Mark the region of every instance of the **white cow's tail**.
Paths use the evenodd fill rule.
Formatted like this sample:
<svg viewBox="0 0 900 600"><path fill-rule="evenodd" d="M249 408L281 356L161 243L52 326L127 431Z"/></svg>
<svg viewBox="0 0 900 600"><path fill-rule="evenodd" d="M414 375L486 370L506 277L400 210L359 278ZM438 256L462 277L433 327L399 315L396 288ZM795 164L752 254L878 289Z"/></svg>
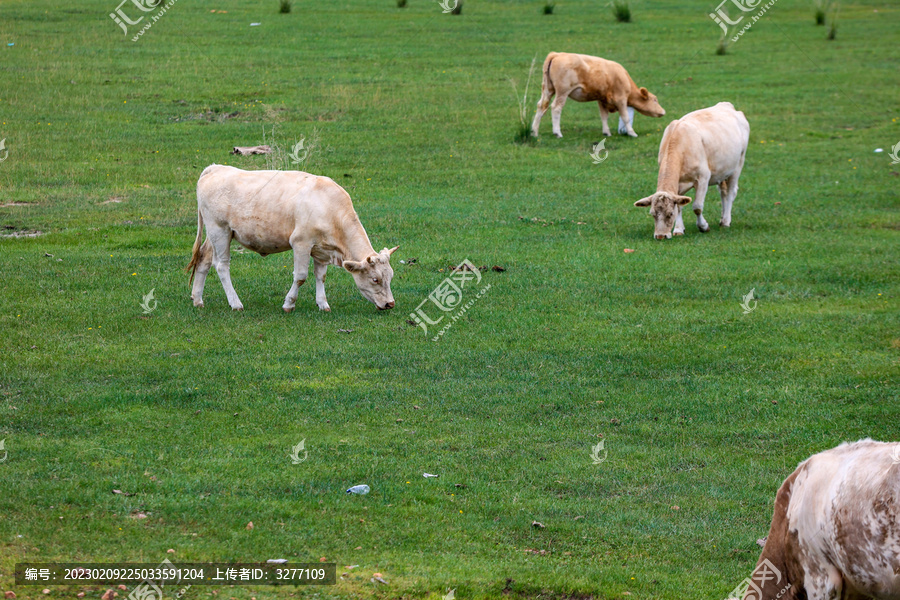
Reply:
<svg viewBox="0 0 900 600"><path fill-rule="evenodd" d="M190 283L192 284L196 270L202 259L201 245L203 228L203 220L201 212L198 207L198 221L196 238L193 247L191 261L186 267L186 271L190 272Z"/></svg>

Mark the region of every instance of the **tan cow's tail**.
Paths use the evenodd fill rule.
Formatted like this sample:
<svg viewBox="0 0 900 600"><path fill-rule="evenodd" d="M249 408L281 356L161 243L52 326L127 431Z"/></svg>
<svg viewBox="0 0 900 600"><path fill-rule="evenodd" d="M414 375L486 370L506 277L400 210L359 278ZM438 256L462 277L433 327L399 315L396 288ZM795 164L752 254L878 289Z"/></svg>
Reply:
<svg viewBox="0 0 900 600"><path fill-rule="evenodd" d="M542 110L546 110L549 106L550 100L555 93L555 89L549 74L551 63L558 53L554 52L550 52L545 59L542 70L542 93L540 101L540 106Z"/></svg>
<svg viewBox="0 0 900 600"><path fill-rule="evenodd" d="M198 221L196 238L193 247L191 260L185 270L190 273L190 284L192 284L197 267L201 263L203 255L201 250L201 246L203 227L203 218L198 206Z"/></svg>

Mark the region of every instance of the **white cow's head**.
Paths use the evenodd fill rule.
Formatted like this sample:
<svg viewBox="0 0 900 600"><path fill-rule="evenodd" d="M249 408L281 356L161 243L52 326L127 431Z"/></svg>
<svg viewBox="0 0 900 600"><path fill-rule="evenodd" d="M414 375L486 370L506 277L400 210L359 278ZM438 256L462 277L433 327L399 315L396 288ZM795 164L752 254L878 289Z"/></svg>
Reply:
<svg viewBox="0 0 900 600"><path fill-rule="evenodd" d="M672 230L677 216L682 207L691 202L691 197L662 192L658 192L650 196L641 199L635 202L636 207L650 207L649 215L655 220L655 229L654 238L659 239L670 239L672 235Z"/></svg>
<svg viewBox="0 0 900 600"><path fill-rule="evenodd" d="M384 248L380 253L371 255L362 261L343 261L342 265L353 276L360 293L380 310L385 310L393 308L395 304L390 285L393 275L393 271L389 263L390 255L400 247L398 246L391 249Z"/></svg>

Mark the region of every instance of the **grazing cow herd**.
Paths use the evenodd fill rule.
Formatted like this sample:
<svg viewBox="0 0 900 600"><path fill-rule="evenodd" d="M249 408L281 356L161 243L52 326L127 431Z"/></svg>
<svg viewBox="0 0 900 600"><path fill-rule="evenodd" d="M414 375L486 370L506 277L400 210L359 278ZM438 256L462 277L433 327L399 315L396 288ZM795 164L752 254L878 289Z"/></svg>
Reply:
<svg viewBox="0 0 900 600"><path fill-rule="evenodd" d="M771 527L758 564L743 596L744 600L900 600L900 445L864 440L819 453L801 463L778 490ZM247 171L215 164L204 169L197 184L198 226L190 264L193 304L202 308L205 279L214 265L233 311L244 309L230 279L230 240L264 256L292 249L294 256L292 284L282 307L287 312L294 310L299 288L306 281L311 257L316 281L316 301L320 310L330 311L323 286L328 265L342 267L352 275L360 293L380 310L393 308L391 256L397 247L375 252L345 190L329 178L296 171ZM694 188L693 210L701 233L710 229L702 214L708 185L718 185L722 203L721 226L728 228L749 141L749 125L745 116L726 101L671 121L663 134L658 155L659 169L656 193L634 202L637 207L649 207L656 239L668 239L686 232L680 210L692 200L683 193ZM561 138L560 117L565 101L598 102L604 135L609 136L608 116L612 111L620 114L620 131L634 138L633 110L654 118L666 115L654 94L636 84L620 64L588 55L550 52L543 65L542 91L531 129L536 137L543 114L551 107L553 133ZM201 244L204 224L208 238Z"/></svg>

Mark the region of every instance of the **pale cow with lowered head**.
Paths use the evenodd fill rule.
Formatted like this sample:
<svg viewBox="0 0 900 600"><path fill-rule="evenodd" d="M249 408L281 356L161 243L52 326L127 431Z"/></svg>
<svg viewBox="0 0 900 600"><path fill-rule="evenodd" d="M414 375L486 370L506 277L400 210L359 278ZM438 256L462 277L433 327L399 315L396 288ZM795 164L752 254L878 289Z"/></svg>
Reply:
<svg viewBox="0 0 900 600"><path fill-rule="evenodd" d="M770 531L756 568L743 595L744 600L900 600L900 443L882 443L867 439L852 443L847 443L815 455L800 464L778 489Z"/></svg>
<svg viewBox="0 0 900 600"><path fill-rule="evenodd" d="M659 170L656 193L635 202L636 207L650 207L650 214L655 220L655 239L670 239L673 235L683 235L685 230L681 212L682 207L691 202L691 198L682 194L694 187L693 210L697 217L697 224L700 232L708 232L710 228L703 216L704 201L709 184L718 185L722 203L721 227L729 227L731 223L731 211L738 189L738 181L742 170L749 141L749 125L743 113L728 102L720 102L714 106L692 112L669 124L664 133L658 154Z"/></svg>
<svg viewBox="0 0 900 600"><path fill-rule="evenodd" d="M558 137L562 137L560 125L561 111L567 99L583 102L598 102L604 136L611 136L607 118L611 112L619 112L621 130L623 121L625 131L629 136L636 137L628 107L632 107L642 114L652 117L663 117L666 111L660 106L656 96L643 87L638 88L626 70L618 63L597 57L579 54L550 52L543 64L542 91L532 126L532 134L538 137L541 118L551 105L551 100L554 96L551 113L553 133Z"/></svg>
<svg viewBox="0 0 900 600"><path fill-rule="evenodd" d="M333 264L350 271L361 294L380 310L393 308L395 304L390 285L393 274L388 258L398 247L375 252L345 190L331 179L297 171L250 171L214 164L203 170L197 185L198 211L198 229L188 270L193 284L191 296L195 306L202 307L204 283L211 266L215 266L232 310L242 310L243 306L234 289L230 277L230 245L232 239L263 256L293 249L293 282L282 307L287 313L294 309L299 287L307 280L311 256L314 264L316 302L320 310L329 311L324 285L328 264ZM201 245L204 222L208 239Z"/></svg>

